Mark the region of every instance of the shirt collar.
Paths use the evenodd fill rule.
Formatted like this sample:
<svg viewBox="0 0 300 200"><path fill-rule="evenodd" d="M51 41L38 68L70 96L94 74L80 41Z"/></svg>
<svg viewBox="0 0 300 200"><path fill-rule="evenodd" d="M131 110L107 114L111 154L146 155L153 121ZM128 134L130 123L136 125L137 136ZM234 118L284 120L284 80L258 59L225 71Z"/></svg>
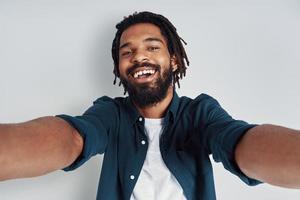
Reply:
<svg viewBox="0 0 300 200"><path fill-rule="evenodd" d="M128 113L129 117L129 121L133 124L141 120L141 118L144 122L144 118L143 118L130 98L131 97L126 97L125 100L126 112ZM168 122L171 120L173 121L176 117L177 112L179 104L179 97L175 91L174 89L173 96L172 100L167 110L165 117L164 115L166 122Z"/></svg>

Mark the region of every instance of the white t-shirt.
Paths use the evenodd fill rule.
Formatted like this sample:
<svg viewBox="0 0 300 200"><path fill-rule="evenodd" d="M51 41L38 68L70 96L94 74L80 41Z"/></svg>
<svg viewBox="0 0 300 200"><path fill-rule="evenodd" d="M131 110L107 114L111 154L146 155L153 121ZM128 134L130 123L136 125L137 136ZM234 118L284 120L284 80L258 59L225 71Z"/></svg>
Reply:
<svg viewBox="0 0 300 200"><path fill-rule="evenodd" d="M182 188L179 184L176 179L171 173L165 164L160 153L159 140L164 128L164 119L151 119L145 118L145 132L148 138L148 149L146 157L143 166L132 194L130 200L157 200L155 199L164 200L186 200Z"/></svg>

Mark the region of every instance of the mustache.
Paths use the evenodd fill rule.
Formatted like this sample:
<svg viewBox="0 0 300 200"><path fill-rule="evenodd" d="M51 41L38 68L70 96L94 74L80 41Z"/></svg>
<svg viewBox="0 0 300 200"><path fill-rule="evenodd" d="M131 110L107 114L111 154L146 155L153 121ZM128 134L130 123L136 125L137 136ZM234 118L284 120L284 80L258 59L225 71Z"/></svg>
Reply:
<svg viewBox="0 0 300 200"><path fill-rule="evenodd" d="M140 63L136 63L132 65L132 66L127 69L126 74L128 75L132 73L132 72L138 68L143 67L149 67L155 69L155 70L160 71L161 67L161 66L157 64L153 64L149 62L144 62Z"/></svg>

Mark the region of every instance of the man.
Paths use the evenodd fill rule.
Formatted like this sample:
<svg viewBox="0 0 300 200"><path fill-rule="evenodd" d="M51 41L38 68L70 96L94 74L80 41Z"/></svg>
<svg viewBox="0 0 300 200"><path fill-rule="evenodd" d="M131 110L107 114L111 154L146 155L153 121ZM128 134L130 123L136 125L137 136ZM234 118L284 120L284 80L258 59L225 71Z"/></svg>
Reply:
<svg viewBox="0 0 300 200"><path fill-rule="evenodd" d="M130 97L118 98L101 97L81 116L74 117L65 115L59 115L55 117L45 117L18 124L0 124L0 180L41 175L58 169L73 170L98 153L104 153L102 169L98 190L97 199L200 199L211 200L216 199L215 195L212 168L209 158L210 153L217 162L222 162L225 168L236 175L249 185L254 185L263 182L290 188L300 188L300 136L299 131L273 125L257 125L234 119L224 111L216 100L208 95L202 94L196 98L178 97L175 91L175 86L184 75L189 62L181 41L184 42L177 34L175 27L163 16L148 12L141 12L129 16L117 25L117 31L112 47L112 54L114 62L114 73Z"/></svg>

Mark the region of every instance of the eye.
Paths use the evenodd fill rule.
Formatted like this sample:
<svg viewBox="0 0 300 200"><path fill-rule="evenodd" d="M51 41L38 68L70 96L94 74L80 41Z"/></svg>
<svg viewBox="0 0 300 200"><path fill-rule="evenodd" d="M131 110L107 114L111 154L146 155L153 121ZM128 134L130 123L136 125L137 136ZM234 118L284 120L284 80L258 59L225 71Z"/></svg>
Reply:
<svg viewBox="0 0 300 200"><path fill-rule="evenodd" d="M148 50L151 51L156 51L160 49L159 47L155 46L152 46L148 47Z"/></svg>
<svg viewBox="0 0 300 200"><path fill-rule="evenodd" d="M130 51L123 51L125 52L121 52L121 56L127 56L131 55L132 52Z"/></svg>

